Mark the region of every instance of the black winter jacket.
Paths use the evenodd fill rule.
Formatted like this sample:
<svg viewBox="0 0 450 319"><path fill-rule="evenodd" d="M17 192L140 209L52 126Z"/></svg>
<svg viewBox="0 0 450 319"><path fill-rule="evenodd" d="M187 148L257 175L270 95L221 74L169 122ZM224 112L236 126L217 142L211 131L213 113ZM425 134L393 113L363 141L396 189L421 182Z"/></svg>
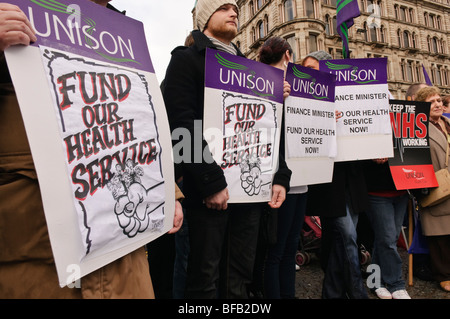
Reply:
<svg viewBox="0 0 450 319"><path fill-rule="evenodd" d="M361 161L350 161L346 162L335 162L334 167L332 182L328 183L313 185L308 186L308 194L306 215L311 216L319 216L323 218L332 217L330 218L346 216L346 205L348 204L355 213L360 213L366 211L368 207L368 199L367 186Z"/></svg>
<svg viewBox="0 0 450 319"><path fill-rule="evenodd" d="M194 135L194 131L203 131L204 96L205 84L205 55L207 47L217 49L209 39L201 31L193 30L192 34L195 44L190 47L180 46L172 51L172 57L167 69L166 74L162 88L165 104L172 133L172 141L174 146L174 154L177 178L183 176L183 192L185 196L184 203L185 207L202 205L203 199L226 188L227 186L223 171L217 163L213 161L205 162L203 153L211 154L207 143L202 136L201 143L194 141L200 137ZM187 129L191 135L191 151L189 156L178 151L176 145L183 139L173 132L178 128ZM283 185L288 191L291 173L287 167L283 157L280 161L279 169L272 183ZM176 164L179 152L183 155L184 159L190 157L191 161L186 161ZM202 163L195 163L195 159L201 157ZM237 48L238 56L244 56Z"/></svg>

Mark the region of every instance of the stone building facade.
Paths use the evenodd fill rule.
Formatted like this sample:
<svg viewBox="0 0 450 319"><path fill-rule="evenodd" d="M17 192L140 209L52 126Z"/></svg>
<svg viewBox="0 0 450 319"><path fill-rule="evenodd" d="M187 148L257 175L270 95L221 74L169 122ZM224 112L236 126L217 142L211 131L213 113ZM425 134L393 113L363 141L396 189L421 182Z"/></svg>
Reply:
<svg viewBox="0 0 450 319"><path fill-rule="evenodd" d="M426 83L422 69L423 65L434 85L440 87L444 94L450 94L450 0L358 0L361 13L349 31L350 58L388 57L388 67L389 89L395 98L404 99L407 88L414 83ZM259 49L266 39L272 36L281 36L289 42L294 50L295 63L300 63L302 58L312 51L323 50L328 52L336 59L342 58L342 42L336 31L336 0L237 0L240 9L239 26L239 33L234 41L248 58L256 60Z"/></svg>

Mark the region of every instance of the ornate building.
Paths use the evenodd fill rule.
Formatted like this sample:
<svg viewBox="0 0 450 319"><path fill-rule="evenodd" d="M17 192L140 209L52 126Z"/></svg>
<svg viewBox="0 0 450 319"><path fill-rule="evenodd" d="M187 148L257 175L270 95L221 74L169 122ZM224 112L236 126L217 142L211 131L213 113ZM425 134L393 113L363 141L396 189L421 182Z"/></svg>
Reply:
<svg viewBox="0 0 450 319"><path fill-rule="evenodd" d="M361 16L355 19L355 25L349 29L350 58L388 57L389 89L395 98L404 99L407 88L414 83L425 83L423 64L433 84L441 88L444 94L450 94L450 0L358 0ZM283 36L291 45L294 50L294 57L296 64L311 51L324 50L328 52L336 59L342 58L342 42L336 31L336 0L237 0L240 9L239 32L235 42L247 57L256 60L259 48L266 39L272 36Z"/></svg>

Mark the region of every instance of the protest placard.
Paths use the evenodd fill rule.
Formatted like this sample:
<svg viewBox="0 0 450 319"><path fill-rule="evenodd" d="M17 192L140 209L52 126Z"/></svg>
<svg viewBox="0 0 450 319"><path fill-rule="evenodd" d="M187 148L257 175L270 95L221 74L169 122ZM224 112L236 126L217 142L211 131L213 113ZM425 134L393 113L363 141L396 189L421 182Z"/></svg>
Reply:
<svg viewBox="0 0 450 319"><path fill-rule="evenodd" d="M387 82L387 58L373 58L371 59L358 59L324 60L320 61L320 70L336 75L335 109L343 116L337 121L337 154L335 161L346 161L388 157L393 157L392 140L392 131L390 127L389 110L389 94Z"/></svg>
<svg viewBox="0 0 450 319"><path fill-rule="evenodd" d="M161 236L172 227L175 207L173 166L170 133L164 104L148 50L142 23L85 0L73 3L63 0L57 2L17 0L12 2L23 10L37 32L37 42L27 47L16 46L5 51L8 65L17 95L39 180L46 219L60 285L64 286ZM78 266L76 274L71 272L74 265Z"/></svg>
<svg viewBox="0 0 450 319"><path fill-rule="evenodd" d="M335 76L331 74L289 63L286 74L286 80L291 86L291 94L285 101L284 113L285 125L285 156L287 165L292 170L291 187L331 182L333 172L334 160L337 150L335 108L334 104L335 92Z"/></svg>
<svg viewBox="0 0 450 319"><path fill-rule="evenodd" d="M257 62L208 48L206 55L205 88L204 129L205 139L208 143L214 159L223 169L228 186L229 196L229 203L246 202L261 202L270 200L273 176L278 167L278 159L282 112L283 94L283 74L282 70Z"/></svg>
<svg viewBox="0 0 450 319"><path fill-rule="evenodd" d="M390 114L393 133L394 157L389 159L390 170L396 187L399 190L437 187L438 185L431 160L428 129L429 121L430 103L423 102L396 100L390 100Z"/></svg>

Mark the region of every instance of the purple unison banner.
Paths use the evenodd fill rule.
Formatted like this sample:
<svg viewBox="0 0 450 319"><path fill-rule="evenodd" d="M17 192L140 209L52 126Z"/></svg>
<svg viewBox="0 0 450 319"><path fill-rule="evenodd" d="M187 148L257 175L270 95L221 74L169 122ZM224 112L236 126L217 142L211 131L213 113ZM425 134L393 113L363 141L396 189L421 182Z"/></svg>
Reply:
<svg viewBox="0 0 450 319"><path fill-rule="evenodd" d="M354 59L332 60L324 60L320 61L320 70L326 72L331 73L336 75L336 86L363 85L387 83L387 58L368 58L366 59Z"/></svg>
<svg viewBox="0 0 450 319"><path fill-rule="evenodd" d="M359 160L375 158L392 157L392 131L390 126L389 109L389 99L390 95L387 82L387 58L372 58L366 59L323 60L319 63L321 71L336 75L335 107L338 114L337 127L338 151L335 161Z"/></svg>
<svg viewBox="0 0 450 319"><path fill-rule="evenodd" d="M67 0L52 1L36 0L14 0L12 3L18 6L27 16L35 30L38 40L31 45L36 46L42 45L70 52L101 61L113 63L154 73L154 69L150 57L146 41L142 35L144 31L142 22L128 18L122 14L101 7L93 2L86 0L71 1Z"/></svg>
<svg viewBox="0 0 450 319"><path fill-rule="evenodd" d="M335 96L336 77L331 74L322 71L318 71L313 69L290 63L286 73L286 80L291 86L291 91L290 96L299 97L313 100L317 100L329 102L334 102Z"/></svg>
<svg viewBox="0 0 450 319"><path fill-rule="evenodd" d="M252 60L229 54L216 50L208 49L206 55L206 66L205 87L212 88L228 91L245 94L279 103L283 103L283 79L280 80L280 73L282 77L282 71L273 67Z"/></svg>
<svg viewBox="0 0 450 319"><path fill-rule="evenodd" d="M283 71L279 69L251 60L208 48L206 54L205 81L204 135L216 162L222 167L227 181L230 198L229 203L242 202L261 202L270 200L273 175L277 168L281 129L281 123L283 104Z"/></svg>
<svg viewBox="0 0 450 319"><path fill-rule="evenodd" d="M286 74L286 80L291 86L291 94L285 101L284 110L285 158L292 171L291 186L309 185L331 181L334 161L337 151L335 110L334 106L335 92L335 76L331 74L289 63Z"/></svg>

